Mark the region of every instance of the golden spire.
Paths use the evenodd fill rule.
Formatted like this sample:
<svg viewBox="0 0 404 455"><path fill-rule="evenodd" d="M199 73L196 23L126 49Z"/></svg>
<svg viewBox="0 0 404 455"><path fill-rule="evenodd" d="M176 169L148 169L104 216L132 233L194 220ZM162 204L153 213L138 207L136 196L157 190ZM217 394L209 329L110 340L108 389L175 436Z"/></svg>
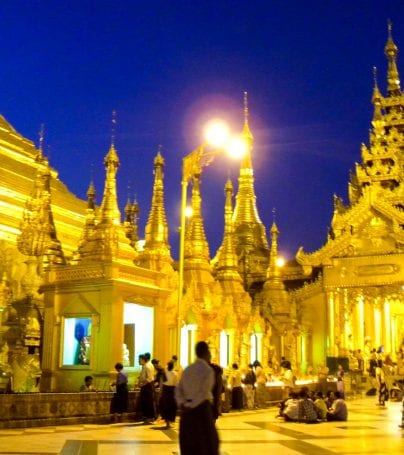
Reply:
<svg viewBox="0 0 404 455"><path fill-rule="evenodd" d="M375 190L377 192L384 188L389 192L400 187L403 176L400 154L400 145L402 138L402 126L403 99L400 88L400 84L396 62L398 51L397 47L393 41L391 32L392 28L390 21L388 27L388 39L385 48L385 54L388 59L388 97L383 97L378 88L375 69L374 76L375 80L372 101L374 105L374 111L371 128L369 135L370 148L362 143L361 150L362 163L356 165L355 176L351 180L349 186L349 197L351 203L355 203L366 192Z"/></svg>
<svg viewBox="0 0 404 455"><path fill-rule="evenodd" d="M35 159L38 162L42 162L44 158L43 151L44 132L44 124L41 124L41 127L39 133L39 143L38 152Z"/></svg>
<svg viewBox="0 0 404 455"><path fill-rule="evenodd" d="M248 97L248 93L244 91L244 124L241 136L243 140L247 145L247 151L245 156L241 164L241 169L248 173L252 172L252 167L251 154L253 146L254 139L249 126L249 120Z"/></svg>
<svg viewBox="0 0 404 455"><path fill-rule="evenodd" d="M225 198L224 221L224 235L222 243L217 253L217 263L216 267L217 273L217 278L220 280L235 280L240 282L242 281L238 270L238 258L235 251L232 235L233 233L232 220L233 208L232 204L233 190L232 180L228 179L225 186Z"/></svg>
<svg viewBox="0 0 404 455"><path fill-rule="evenodd" d="M380 120L382 117L382 96L378 87L377 78L377 68L375 67L373 68L374 84L374 88L372 98L372 102L374 106L374 111L373 120Z"/></svg>
<svg viewBox="0 0 404 455"><path fill-rule="evenodd" d="M248 145L247 155L241 165L238 183L238 189L234 211L232 219L233 223L234 232L233 236L237 254L239 258L239 267L240 273L244 278L245 283L251 283L257 279L265 279L268 260L269 249L266 237L265 228L259 216L256 204L256 198L254 186L254 172L252 166L251 154L253 146L253 138L249 128L248 119L248 110L247 97L245 93L244 104L244 125L242 136ZM249 263L261 264L255 268L254 277ZM248 257L252 261L247 261Z"/></svg>
<svg viewBox="0 0 404 455"><path fill-rule="evenodd" d="M139 206L135 198L133 205L130 201L129 196L124 210L125 212L124 229L125 227L126 236L129 240L132 247L137 251L138 241L139 240L138 233L138 222L140 210Z"/></svg>
<svg viewBox="0 0 404 455"><path fill-rule="evenodd" d="M153 250L157 251L161 254L168 256L170 255L170 248L168 240L168 227L166 219L164 200L164 182L163 184L164 175L163 170L165 165L165 161L161 154L162 147L161 144L154 160L154 181L151 208L148 220L145 229L145 250Z"/></svg>
<svg viewBox="0 0 404 455"><path fill-rule="evenodd" d="M274 219L271 229L271 241L270 260L269 265L268 276L279 276L279 268L277 267L278 251L278 239L279 231L275 221Z"/></svg>
<svg viewBox="0 0 404 455"><path fill-rule="evenodd" d="M37 172L31 197L27 200L20 228L21 232L17 240L17 245L20 252L28 256L42 258L44 265L61 264L65 264L65 260L61 244L57 237L51 205L51 173L48 160L41 155L41 160L37 165Z"/></svg>
<svg viewBox="0 0 404 455"><path fill-rule="evenodd" d="M203 220L201 212L200 178L200 175L195 175L192 180L193 185L192 188L192 195L191 199L192 215L189 221L185 234L185 252L184 257L186 262L192 261L203 262L209 262L209 249L206 237Z"/></svg>
<svg viewBox="0 0 404 455"><path fill-rule="evenodd" d="M112 116L112 123L111 146L104 160L104 164L106 171L106 176L103 199L101 205L99 222L102 224L111 224L118 225L120 224L121 216L118 205L116 189L116 174L120 164L116 149L114 145L115 137L116 113L114 110Z"/></svg>
<svg viewBox="0 0 404 455"><path fill-rule="evenodd" d="M87 206L89 210L90 209L95 210L95 198L96 194L95 187L93 181L93 179L91 179L87 192L87 198L88 202Z"/></svg>
<svg viewBox="0 0 404 455"><path fill-rule="evenodd" d="M278 244L279 230L275 221L275 209L273 209L274 219L271 229L271 244L270 259L267 274L267 279L264 284L263 289L263 301L262 310L264 315L275 317L275 324L279 321L280 325L286 321L290 322L291 308L289 297L284 284L281 278L280 267L278 263Z"/></svg>
<svg viewBox="0 0 404 455"><path fill-rule="evenodd" d="M387 43L385 47L385 54L388 60L387 86L388 95L391 96L397 95L401 95L400 80L396 62L398 53L398 49L393 40L392 35L392 24L390 20L388 23L388 39Z"/></svg>
<svg viewBox="0 0 404 455"><path fill-rule="evenodd" d="M90 238L95 230L96 221L95 206L95 199L96 193L94 184L92 177L87 191L87 205L86 216L82 233L81 235L76 253L74 254L73 263L76 263L79 259L81 255L81 251L83 247Z"/></svg>
<svg viewBox="0 0 404 455"><path fill-rule="evenodd" d="M125 228L121 224L121 217L118 205L116 186L116 175L120 162L114 145L115 135L115 110L112 116L112 131L111 146L104 160L106 174L103 198L102 202L93 232L84 242L80 250L80 261L94 262L95 261L113 261L118 260L132 264L136 256L135 251L130 244L125 232Z"/></svg>

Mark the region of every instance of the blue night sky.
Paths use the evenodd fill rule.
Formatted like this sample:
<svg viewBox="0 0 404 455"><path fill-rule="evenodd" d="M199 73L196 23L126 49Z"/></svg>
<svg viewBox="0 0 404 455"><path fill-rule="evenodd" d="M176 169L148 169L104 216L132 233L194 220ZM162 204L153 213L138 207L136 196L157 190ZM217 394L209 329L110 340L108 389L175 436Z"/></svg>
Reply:
<svg viewBox="0 0 404 455"><path fill-rule="evenodd" d="M98 204L102 198L104 179L103 159L111 143L111 111L117 110L116 146L122 163L117 176L120 206L124 206L128 195L137 199L141 209L140 232L142 236L150 207L153 177L153 159L161 143L165 162L166 207L173 256L177 257L180 193L181 159L201 142L202 125L212 116L225 117L236 130L241 130L243 121L243 92L248 91L251 129L256 141L253 159L258 210L269 234L273 206L280 231L280 251L291 259L301 244L307 252L316 250L324 243L332 214L334 192L346 199L349 171L360 158L360 144L367 141L372 113L373 65L378 68L379 87L385 94L387 62L384 55L388 18L393 21L393 39L404 54L404 5L402 0L258 1L123 1L3 0L0 5L1 62L0 71L0 113L22 134L37 143L40 124L45 123L45 152L64 183L77 197L85 198L93 164ZM228 175L237 183L238 165L219 157L203 174L202 191L205 228L213 256L221 240L223 228L223 188ZM402 83L404 75L404 56L399 56Z"/></svg>

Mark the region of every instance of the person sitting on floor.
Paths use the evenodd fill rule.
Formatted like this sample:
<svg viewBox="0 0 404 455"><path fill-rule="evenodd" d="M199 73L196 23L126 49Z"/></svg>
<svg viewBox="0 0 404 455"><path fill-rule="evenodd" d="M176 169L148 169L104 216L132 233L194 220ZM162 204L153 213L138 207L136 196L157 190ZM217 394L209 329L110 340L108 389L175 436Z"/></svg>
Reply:
<svg viewBox="0 0 404 455"><path fill-rule="evenodd" d="M298 420L299 408L299 401L297 393L291 391L289 397L284 404L284 408L282 411L282 416L285 420L287 422L297 422Z"/></svg>
<svg viewBox="0 0 404 455"><path fill-rule="evenodd" d="M391 401L398 402L402 401L403 397L403 393L401 389L400 388L395 381L394 383L393 381L392 386L390 389L390 397Z"/></svg>
<svg viewBox="0 0 404 455"><path fill-rule="evenodd" d="M327 421L347 421L348 417L348 411L347 406L344 400L341 395L339 391L335 392L335 400L332 405L331 409L327 412Z"/></svg>
<svg viewBox="0 0 404 455"><path fill-rule="evenodd" d="M315 406L313 402L309 397L309 392L307 387L302 387L299 393L299 410L298 414L299 414L298 418L299 422L310 423L317 423L317 417L318 419L317 412Z"/></svg>
<svg viewBox="0 0 404 455"><path fill-rule="evenodd" d="M319 419L322 420L326 420L327 418L327 407L325 402L323 398L323 395L321 391L317 392L316 397L314 403L317 413Z"/></svg>

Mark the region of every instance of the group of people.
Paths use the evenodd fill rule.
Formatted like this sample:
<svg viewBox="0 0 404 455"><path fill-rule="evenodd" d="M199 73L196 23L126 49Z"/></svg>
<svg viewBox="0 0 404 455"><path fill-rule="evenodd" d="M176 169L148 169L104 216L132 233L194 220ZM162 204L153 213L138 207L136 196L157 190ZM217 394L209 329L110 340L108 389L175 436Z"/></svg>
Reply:
<svg viewBox="0 0 404 455"><path fill-rule="evenodd" d="M283 401L280 405L279 417L283 418L285 421L290 422L316 423L324 421L346 421L348 418L348 409L345 401L340 391L332 392L330 390L325 398L321 391L315 392L311 391L306 387L302 387L298 393L294 391L290 392L289 398Z"/></svg>
<svg viewBox="0 0 404 455"><path fill-rule="evenodd" d="M159 415L165 421L167 430L175 420L177 412L177 404L174 396L174 392L178 381L178 373L174 368L176 360L176 355L168 362L166 369L162 368L157 359L150 360L150 353L139 354L139 363L141 370L138 379L137 386L139 387L138 406L144 423L149 424L153 423ZM117 372L116 380L111 384L115 389L115 393L111 405L111 414L118 415L127 411L128 405L128 378L121 363L114 365Z"/></svg>

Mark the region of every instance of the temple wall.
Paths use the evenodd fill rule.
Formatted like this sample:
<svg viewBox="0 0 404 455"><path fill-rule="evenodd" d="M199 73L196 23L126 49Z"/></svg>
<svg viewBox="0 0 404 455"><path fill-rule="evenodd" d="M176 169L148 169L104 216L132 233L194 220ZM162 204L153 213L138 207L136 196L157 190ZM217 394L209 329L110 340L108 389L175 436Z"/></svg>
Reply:
<svg viewBox="0 0 404 455"><path fill-rule="evenodd" d="M0 394L0 408L2 411L0 418L0 428L26 428L40 426L85 423L107 423L111 422L110 406L113 395L113 392L94 392L90 393L61 393L53 394L49 393L19 394ZM133 420L135 416L137 392L133 391L129 393L129 401L128 412L124 416L125 419Z"/></svg>

